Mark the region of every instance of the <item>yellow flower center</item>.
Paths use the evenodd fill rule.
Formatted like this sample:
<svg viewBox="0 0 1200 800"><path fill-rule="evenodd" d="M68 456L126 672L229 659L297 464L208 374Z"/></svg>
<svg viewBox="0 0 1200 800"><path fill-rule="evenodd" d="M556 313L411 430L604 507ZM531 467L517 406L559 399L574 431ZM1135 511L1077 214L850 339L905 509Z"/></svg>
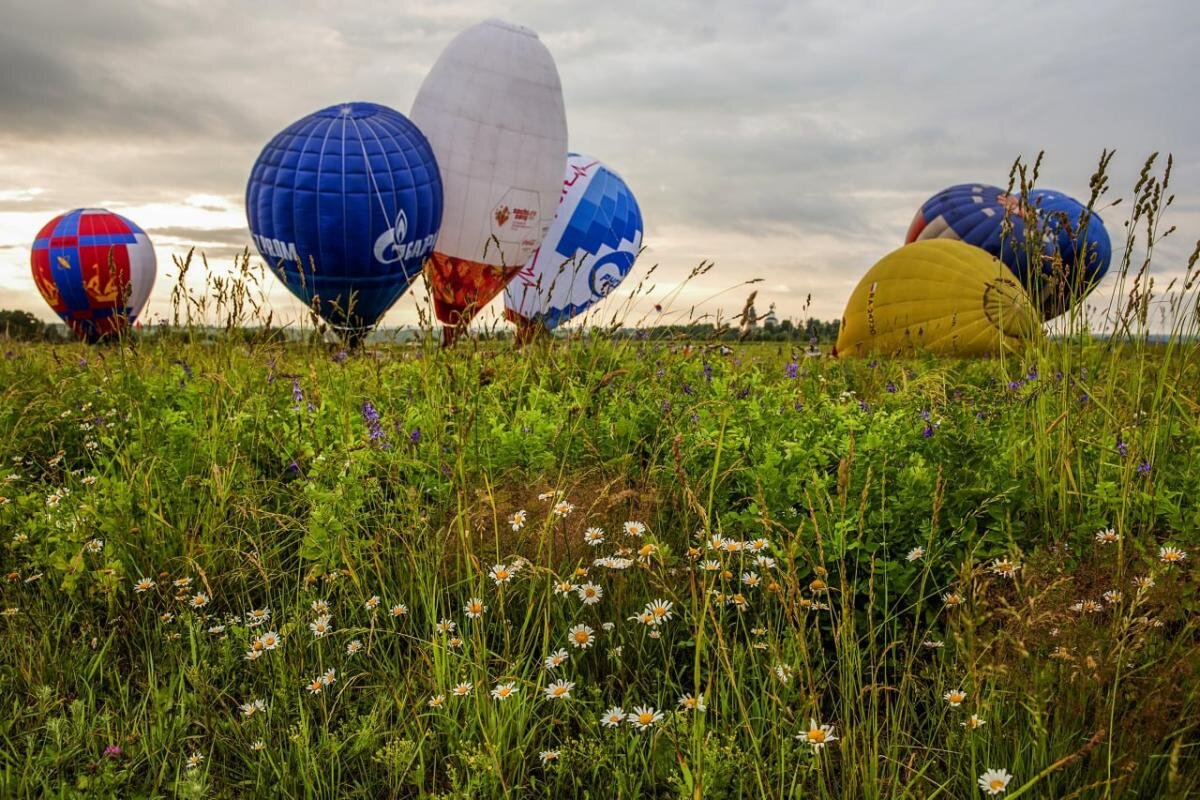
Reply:
<svg viewBox="0 0 1200 800"><path fill-rule="evenodd" d="M577 631L574 636L574 640L579 643L585 643L590 640L590 635L585 631Z"/></svg>
<svg viewBox="0 0 1200 800"><path fill-rule="evenodd" d="M1002 780L998 779L992 779L989 784L990 789L995 790L1000 790L1005 788L1005 784Z"/></svg>
<svg viewBox="0 0 1200 800"><path fill-rule="evenodd" d="M645 725L649 725L653 720L653 714L646 712L640 714L638 719L640 724Z"/></svg>
<svg viewBox="0 0 1200 800"><path fill-rule="evenodd" d="M816 729L808 731L807 735L809 742L816 743L824 743L826 739L826 735L824 731L819 729Z"/></svg>

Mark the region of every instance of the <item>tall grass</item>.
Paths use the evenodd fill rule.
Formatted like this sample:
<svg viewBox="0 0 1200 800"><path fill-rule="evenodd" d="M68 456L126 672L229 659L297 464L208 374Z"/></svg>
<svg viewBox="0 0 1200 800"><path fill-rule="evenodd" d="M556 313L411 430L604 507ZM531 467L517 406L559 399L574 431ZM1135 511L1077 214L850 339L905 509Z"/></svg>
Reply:
<svg viewBox="0 0 1200 800"><path fill-rule="evenodd" d="M672 797L958 798L976 796L985 769L1008 771L1007 797L1190 797L1198 791L1196 578L1190 560L1171 557L1199 546L1200 442L1193 255L1184 278L1158 299L1142 266L1158 243L1170 176L1148 166L1129 207L1134 240L1117 271L1125 304L1108 312L1117 336L1095 340L1078 313L1067 332L1000 359L970 362L929 358L799 362L781 345L741 344L730 357L708 348L582 334L521 349L476 339L444 352L428 330L419 344L343 353L318 341L286 342L242 327L264 311L249 262L202 299L181 290L177 324L110 348L10 346L0 366L0 455L13 474L0 488L2 530L0 784L9 796ZM648 727L601 724L610 706L661 710ZM1175 317L1165 344L1147 338L1162 301ZM672 604L658 625L636 619L655 600ZM215 315L228 330L214 340L196 324ZM545 697L554 680L573 682L568 698ZM586 649L568 640L575 625L591 628ZM579 597L588 582L604 593L593 606ZM276 648L252 643L269 630L283 639ZM475 597L488 608L475 620L463 608ZM332 631L318 636L311 627L327 612ZM703 711L680 707L682 695L702 699ZM489 692L511 682L515 693L500 701ZM589 527L603 528L603 544L584 540ZM543 663L559 649L568 655L551 671Z"/></svg>

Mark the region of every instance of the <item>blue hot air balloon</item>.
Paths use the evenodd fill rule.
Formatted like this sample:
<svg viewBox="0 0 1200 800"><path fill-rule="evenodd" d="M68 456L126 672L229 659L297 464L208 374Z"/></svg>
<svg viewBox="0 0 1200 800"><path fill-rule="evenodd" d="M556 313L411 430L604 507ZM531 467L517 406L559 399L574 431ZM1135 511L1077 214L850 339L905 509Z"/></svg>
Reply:
<svg viewBox="0 0 1200 800"><path fill-rule="evenodd" d="M1005 263L1029 291L1046 320L1066 311L1074 301L1086 295L1107 271L1111 258L1111 244L1099 214L1087 214L1086 206L1061 193L1047 190L1032 190L1025 205L1020 197L997 187L980 184L959 184L941 191L924 203L915 216L907 233L906 242L939 238L957 239L985 250ZM1032 207L1039 218L1036 229L1042 236L1040 252L1036 254L1042 269L1031 269L1029 263L1030 248L1026 242L1026 206ZM1089 216L1086 231L1079 230L1085 213ZM1006 215L1011 228L1006 236L1003 225Z"/></svg>
<svg viewBox="0 0 1200 800"><path fill-rule="evenodd" d="M1103 277L1111 264L1112 250L1110 238L1099 215L1094 212L1088 213L1085 205L1064 194L1050 190L1034 189L1028 193L1028 204L1036 210L1040 220L1044 243L1041 274L1029 269L1024 259L1014 270L1023 283L1029 287L1047 319L1065 312L1073 301L1086 295Z"/></svg>
<svg viewBox="0 0 1200 800"><path fill-rule="evenodd" d="M249 227L258 250L288 289L352 341L359 341L407 289L434 248L442 217L442 186L438 166L424 134L401 113L374 103L355 102L332 106L300 119L275 136L260 153L247 184L246 204Z"/></svg>

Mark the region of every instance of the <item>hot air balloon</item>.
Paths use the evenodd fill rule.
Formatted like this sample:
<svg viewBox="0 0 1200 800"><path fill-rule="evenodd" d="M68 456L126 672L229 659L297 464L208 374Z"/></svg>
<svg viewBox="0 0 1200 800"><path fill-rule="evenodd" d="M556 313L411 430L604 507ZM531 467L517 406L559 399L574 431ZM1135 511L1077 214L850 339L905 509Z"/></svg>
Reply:
<svg viewBox="0 0 1200 800"><path fill-rule="evenodd" d="M436 314L445 325L444 342L448 345L531 257L546 233L558 205L567 150L567 131L561 88L553 57L531 29L491 18L462 32L447 45L420 87L412 109L412 118L428 137L441 170L446 206L445 221L426 272Z"/></svg>
<svg viewBox="0 0 1200 800"><path fill-rule="evenodd" d="M918 349L951 356L981 356L1020 346L1024 341L1040 335L1040 316L1022 287L1004 264L984 251L958 241L938 239L908 244L884 257L866 273L852 293L842 319L836 349L840 356L907 353Z"/></svg>
<svg viewBox="0 0 1200 800"><path fill-rule="evenodd" d="M1077 201L1060 193L1044 190L1031 190L1027 201L998 187L981 184L959 184L941 191L924 203L915 216L906 235L906 242L940 238L960 240L980 248L1002 260L1023 283L1046 320L1065 312L1073 302L1086 295L1106 272L1111 258L1111 244L1100 217ZM1026 215L1032 207L1038 223L1028 234ZM1041 262L1041 270L1029 268L1031 249ZM1079 231L1084 214L1088 216L1087 231ZM1011 229L1005 235L1004 222L1006 215ZM1033 236L1034 242L1027 242L1027 235Z"/></svg>
<svg viewBox="0 0 1200 800"><path fill-rule="evenodd" d="M156 257L150 240L143 230L127 218L104 209L85 208L70 211L51 220L38 233L31 252L32 273L36 286L46 301L76 335L90 342L115 334L134 322L147 301L156 277Z"/></svg>
<svg viewBox="0 0 1200 800"><path fill-rule="evenodd" d="M1024 258L1013 270L1030 291L1035 304L1041 308L1045 319L1050 319L1067 311L1075 301L1085 296L1097 285L1109 268L1112 256L1111 241L1100 216L1075 199L1053 190L1034 189L1028 193L1028 205L1035 209L1040 223L1038 231L1044 242L1041 271L1029 270Z"/></svg>
<svg viewBox="0 0 1200 800"><path fill-rule="evenodd" d="M442 183L433 151L420 130L399 112L375 103L353 102L322 109L288 126L265 146L253 167L246 191L246 207L250 230L258 250L287 288L352 343L357 343L408 288L434 247L442 217Z"/></svg>
<svg viewBox="0 0 1200 800"><path fill-rule="evenodd" d="M559 207L548 232L540 247L505 289L505 316L526 331L541 328L550 330L584 311L607 296L630 272L641 245L643 227L640 209L631 191L619 175L595 158L572 153L568 158Z"/></svg>

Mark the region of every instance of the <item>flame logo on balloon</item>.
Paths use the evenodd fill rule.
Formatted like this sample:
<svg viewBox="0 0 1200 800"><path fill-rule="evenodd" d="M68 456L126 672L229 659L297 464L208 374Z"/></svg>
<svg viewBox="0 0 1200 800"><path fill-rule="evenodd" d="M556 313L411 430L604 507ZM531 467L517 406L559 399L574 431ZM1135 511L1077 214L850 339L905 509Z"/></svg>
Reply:
<svg viewBox="0 0 1200 800"><path fill-rule="evenodd" d="M394 263L401 260L404 256L405 246L408 230L408 224L405 212L402 208L397 215L394 226L379 236L374 245L374 255L377 261L384 264Z"/></svg>

